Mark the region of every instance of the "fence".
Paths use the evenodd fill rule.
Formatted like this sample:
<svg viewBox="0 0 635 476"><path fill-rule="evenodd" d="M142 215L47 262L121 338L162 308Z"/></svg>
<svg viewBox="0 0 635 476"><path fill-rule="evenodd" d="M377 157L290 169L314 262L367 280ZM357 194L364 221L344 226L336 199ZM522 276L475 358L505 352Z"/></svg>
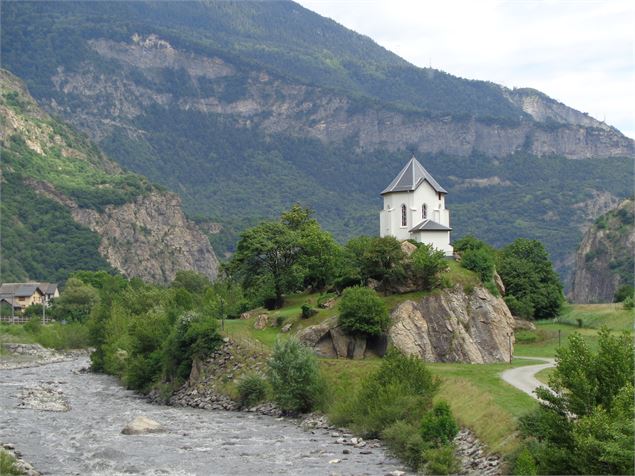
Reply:
<svg viewBox="0 0 635 476"><path fill-rule="evenodd" d="M5 315L0 316L0 322L8 324L24 324L30 321L32 317L28 316L25 316L21 314L18 314L14 316L9 315L5 316ZM53 320L47 317L43 319L40 316L39 319L45 324L49 323Z"/></svg>

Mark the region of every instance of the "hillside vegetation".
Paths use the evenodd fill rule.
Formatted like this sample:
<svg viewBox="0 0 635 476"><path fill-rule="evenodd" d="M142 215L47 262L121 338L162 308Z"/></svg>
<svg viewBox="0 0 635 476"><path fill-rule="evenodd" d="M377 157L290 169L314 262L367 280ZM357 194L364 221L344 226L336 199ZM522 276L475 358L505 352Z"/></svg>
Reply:
<svg viewBox="0 0 635 476"><path fill-rule="evenodd" d="M199 2L172 4L168 2L3 2L2 54L5 65L23 78L43 105L89 134L116 162L180 194L187 212L209 230L221 251L234 251L240 231L299 202L316 210L320 222L340 241L377 231L378 194L414 151L448 192L455 237L471 232L499 247L521 236L543 240L562 273L581 235L579 229L631 192L633 143L613 128L530 89L510 90L489 82L464 80L436 70L417 68L366 38L291 2Z"/></svg>

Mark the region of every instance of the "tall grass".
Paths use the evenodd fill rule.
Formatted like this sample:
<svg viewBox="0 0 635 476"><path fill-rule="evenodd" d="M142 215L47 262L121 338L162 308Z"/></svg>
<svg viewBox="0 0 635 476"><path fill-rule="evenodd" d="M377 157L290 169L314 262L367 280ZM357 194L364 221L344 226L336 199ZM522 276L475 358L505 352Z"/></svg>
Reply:
<svg viewBox="0 0 635 476"><path fill-rule="evenodd" d="M52 323L44 325L35 325L28 323L24 325L16 325L0 324L0 340L6 342L33 343L37 343L45 347L60 350L85 348L89 346L89 340L88 329L85 324L77 323L62 324L60 323Z"/></svg>

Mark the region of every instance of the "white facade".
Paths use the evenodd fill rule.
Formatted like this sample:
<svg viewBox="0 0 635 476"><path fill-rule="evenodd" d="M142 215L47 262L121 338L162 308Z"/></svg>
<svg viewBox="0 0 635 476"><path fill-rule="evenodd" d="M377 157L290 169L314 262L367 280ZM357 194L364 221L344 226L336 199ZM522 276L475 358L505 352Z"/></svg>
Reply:
<svg viewBox="0 0 635 476"><path fill-rule="evenodd" d="M450 226L449 211L445 207L445 197L447 193L421 165L417 160L413 157L392 182L382 193L384 200L383 208L380 213L380 236L393 236L401 241L410 239L429 244L442 251L448 256L453 256L453 249L450 243Z"/></svg>

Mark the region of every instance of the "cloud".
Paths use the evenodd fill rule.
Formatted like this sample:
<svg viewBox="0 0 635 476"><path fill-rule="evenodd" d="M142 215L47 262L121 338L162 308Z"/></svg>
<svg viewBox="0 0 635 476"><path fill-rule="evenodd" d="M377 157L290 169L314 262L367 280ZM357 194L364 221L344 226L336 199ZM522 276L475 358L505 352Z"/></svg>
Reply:
<svg viewBox="0 0 635 476"><path fill-rule="evenodd" d="M426 1L404 0L379 1L327 0L300 0L302 5L359 33L369 36L378 43L416 65L433 67L461 77L493 81L509 87L533 87L562 102L615 126L630 137L635 137L635 2L625 1L498 1L490 0L468 1Z"/></svg>

